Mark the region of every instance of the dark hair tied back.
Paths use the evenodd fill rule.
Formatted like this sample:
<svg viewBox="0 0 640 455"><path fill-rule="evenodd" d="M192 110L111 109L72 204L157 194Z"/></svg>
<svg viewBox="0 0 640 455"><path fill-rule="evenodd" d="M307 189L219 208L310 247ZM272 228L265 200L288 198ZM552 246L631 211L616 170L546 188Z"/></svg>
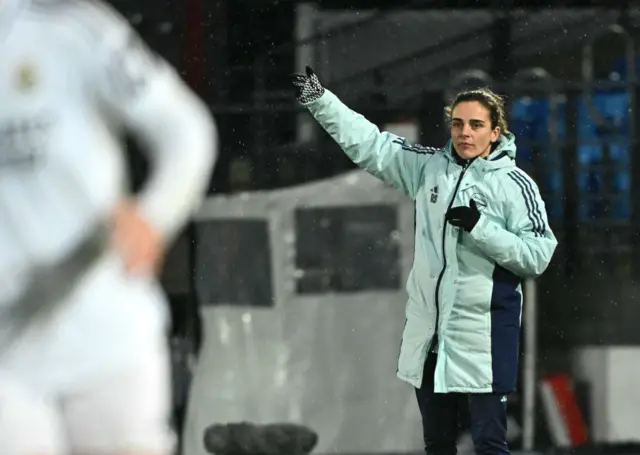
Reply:
<svg viewBox="0 0 640 455"><path fill-rule="evenodd" d="M454 109L457 105L463 102L467 102L476 101L483 105L490 113L491 128L500 127L501 134L508 134L508 124L505 113L505 106L504 99L499 95L487 88L480 88L478 89L468 90L460 92L455 96L449 105L445 108L445 112L448 121L451 121L451 116Z"/></svg>

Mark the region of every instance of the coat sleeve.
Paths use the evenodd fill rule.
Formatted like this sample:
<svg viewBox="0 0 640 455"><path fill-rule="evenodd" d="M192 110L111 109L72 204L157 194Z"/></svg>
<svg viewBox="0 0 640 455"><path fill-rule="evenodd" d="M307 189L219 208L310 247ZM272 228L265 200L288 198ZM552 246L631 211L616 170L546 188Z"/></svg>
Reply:
<svg viewBox="0 0 640 455"><path fill-rule="evenodd" d="M423 171L426 164L440 149L424 147L417 145L409 145L405 139L387 132L382 132L362 115L355 112L342 103L332 92L326 89L324 94L318 99L306 105L310 112L319 123L338 144L351 160L361 168L414 199L421 185Z"/></svg>
<svg viewBox="0 0 640 455"><path fill-rule="evenodd" d="M538 187L530 177L518 168L504 175L505 202L507 215L506 222L506 229L481 214L480 219L470 234L472 238L483 252L504 268L521 277L537 277L545 271L551 260L557 245L557 240L549 226L544 202L540 196Z"/></svg>

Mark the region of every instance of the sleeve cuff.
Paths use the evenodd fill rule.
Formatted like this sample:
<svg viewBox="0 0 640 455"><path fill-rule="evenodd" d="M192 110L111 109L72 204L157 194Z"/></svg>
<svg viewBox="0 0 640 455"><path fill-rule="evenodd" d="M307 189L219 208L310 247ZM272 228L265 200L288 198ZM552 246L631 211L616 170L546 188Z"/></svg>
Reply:
<svg viewBox="0 0 640 455"><path fill-rule="evenodd" d="M337 97L327 89L325 87L324 93L318 98L312 101L305 103L301 103L303 106L313 110L313 108L317 108L329 102L333 98Z"/></svg>

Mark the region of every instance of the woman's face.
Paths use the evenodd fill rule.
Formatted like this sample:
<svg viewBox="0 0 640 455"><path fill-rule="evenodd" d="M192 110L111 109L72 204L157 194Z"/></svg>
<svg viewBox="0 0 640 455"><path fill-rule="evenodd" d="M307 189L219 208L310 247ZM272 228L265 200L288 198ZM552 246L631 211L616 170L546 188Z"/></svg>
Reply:
<svg viewBox="0 0 640 455"><path fill-rule="evenodd" d="M500 136L500 127L491 128L490 111L479 102L475 101L468 101L462 102L455 106L451 115L451 137L452 143L457 154L463 159L471 159L479 156L484 157L488 155L491 151L491 143L497 141Z"/></svg>

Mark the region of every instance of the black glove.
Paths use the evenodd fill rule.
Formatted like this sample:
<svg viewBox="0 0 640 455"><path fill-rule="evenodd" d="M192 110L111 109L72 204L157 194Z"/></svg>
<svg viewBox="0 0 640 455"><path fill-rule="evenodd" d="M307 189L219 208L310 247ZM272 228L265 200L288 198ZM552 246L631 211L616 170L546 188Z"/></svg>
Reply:
<svg viewBox="0 0 640 455"><path fill-rule="evenodd" d="M445 216L445 220L454 226L463 228L465 231L470 232L475 226L479 220L480 216L480 213L474 200L472 198L469 206L460 206L449 209Z"/></svg>
<svg viewBox="0 0 640 455"><path fill-rule="evenodd" d="M303 104L306 104L316 100L322 96L325 90L318 78L310 67L306 66L306 75L300 74L295 74L291 75L291 82L295 89L295 95L298 101Z"/></svg>

